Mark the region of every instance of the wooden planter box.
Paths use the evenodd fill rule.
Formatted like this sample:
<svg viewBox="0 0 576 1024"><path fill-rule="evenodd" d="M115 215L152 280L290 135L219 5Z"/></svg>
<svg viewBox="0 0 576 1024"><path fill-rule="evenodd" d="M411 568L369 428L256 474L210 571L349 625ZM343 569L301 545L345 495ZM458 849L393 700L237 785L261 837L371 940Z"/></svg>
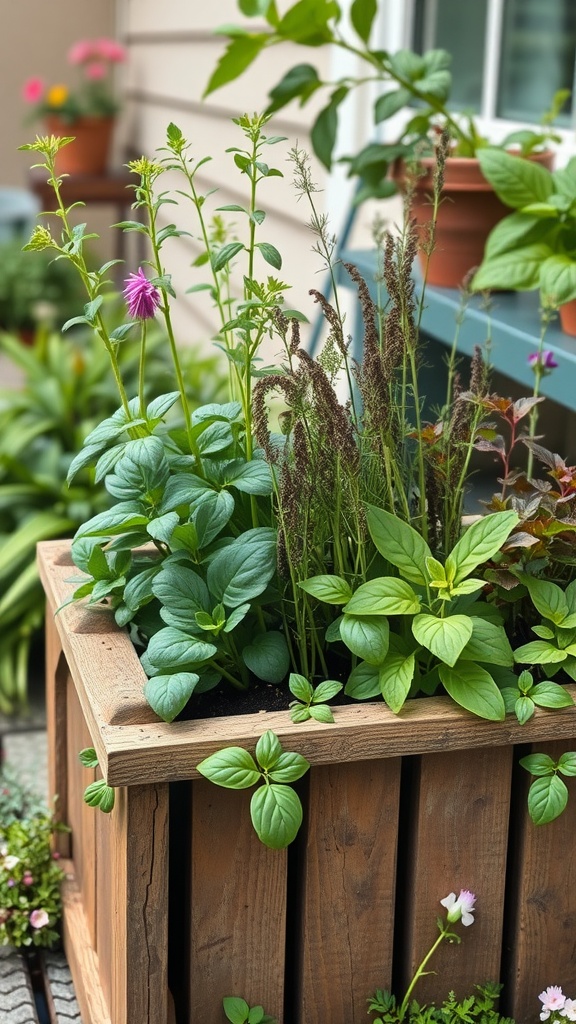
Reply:
<svg viewBox="0 0 576 1024"><path fill-rule="evenodd" d="M366 1021L366 999L377 987L401 990L434 938L440 898L466 887L477 893L477 918L459 946L443 945L432 966L438 973L423 980L416 993L420 1001L444 997L450 988L463 997L477 983L501 980L505 987L500 1007L521 1022L536 1019L539 991L555 983L576 995L576 793L557 822L537 829L526 813L527 774L517 766L518 757L531 748L561 753L576 743L576 711L540 712L523 728L512 718L492 724L460 711L445 698L417 699L396 717L381 702L336 708L334 725L292 724L286 712L167 724L158 721L141 696L144 675L127 635L104 614L70 606L53 616L69 592L72 567L66 542L40 544L40 568L47 595L47 685L51 788L58 797L58 814L73 830L61 852L71 858L65 892L64 940L85 1024L223 1024L222 997L233 994L262 1005L283 1024L358 1024ZM268 727L276 731L286 749L300 751L313 764L301 787L306 819L297 841L284 852L262 847L252 830L248 810L250 792L225 791L200 778L194 767L207 755L229 744L251 747ZM108 816L83 805L82 792L95 775L79 765L78 750L94 745L104 776L118 790L115 810Z"/></svg>

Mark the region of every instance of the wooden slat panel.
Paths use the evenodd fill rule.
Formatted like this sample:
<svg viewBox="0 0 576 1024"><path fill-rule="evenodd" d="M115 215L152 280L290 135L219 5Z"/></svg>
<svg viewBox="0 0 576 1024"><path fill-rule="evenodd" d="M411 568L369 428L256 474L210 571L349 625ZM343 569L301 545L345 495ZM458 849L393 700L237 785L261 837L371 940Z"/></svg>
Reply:
<svg viewBox="0 0 576 1024"><path fill-rule="evenodd" d="M566 995L573 997L576 990L576 860L574 852L574 838L576 834L576 796L572 779L566 779L570 793L567 808L557 820L544 826L535 826L530 819L526 807L526 794L531 779L526 772L524 792L519 785L513 797L520 808L516 855L510 874L511 887L508 902L511 918L511 927L507 934L509 973L503 979L507 1013L512 1014L518 1022L535 1020L538 1007L538 994L550 985L560 985ZM539 744L533 752L546 753L556 760L564 751L575 748L575 743Z"/></svg>
<svg viewBox="0 0 576 1024"><path fill-rule="evenodd" d="M71 846L76 882L82 896L82 903L92 944L96 949L96 883L95 818L94 809L88 806L83 799L84 790L96 777L96 770L83 768L77 756L81 750L92 745L92 740L84 720L72 678L68 674L67 685L67 733L66 737L68 785L68 824L71 829Z"/></svg>
<svg viewBox="0 0 576 1024"><path fill-rule="evenodd" d="M98 822L99 882L98 951L103 989L108 992L113 1024L165 1024L168 1015L168 785L155 786L136 786L117 791L114 811L104 820Z"/></svg>
<svg viewBox="0 0 576 1024"><path fill-rule="evenodd" d="M67 687L68 670L63 654L60 639L55 626L51 612L48 608L45 626L46 650L46 712L48 747L48 794L49 804L54 810L54 816L57 821L67 823L68 819L66 719ZM63 856L70 857L70 838L68 832L56 832L53 838L53 848Z"/></svg>
<svg viewBox="0 0 576 1024"><path fill-rule="evenodd" d="M461 945L443 943L428 966L435 972L419 982L414 994L418 1001L442 1000L452 988L460 999L471 993L475 984L499 980L500 972L512 753L511 749L454 752L422 757L414 789L415 803L411 810L413 826L408 875L406 881L406 947L404 952L403 991L437 935L436 916L446 914L439 902L451 891L470 890L477 896L477 916L473 925L467 928L459 924L454 928L462 937Z"/></svg>
<svg viewBox="0 0 576 1024"><path fill-rule="evenodd" d="M297 1020L303 1024L362 1024L366 1019L366 998L378 987L389 985L391 980L399 801L400 758L383 761L314 768L310 774L307 836L304 862L299 869L303 888L299 922L300 980L298 987Z"/></svg>
<svg viewBox="0 0 576 1024"><path fill-rule="evenodd" d="M81 1011L83 1024L116 1024L111 1018L100 984L99 962L90 937L82 904L82 897L74 876L74 865L70 862L63 862L66 877L62 887L63 911L62 929L64 946L73 979L76 995Z"/></svg>
<svg viewBox="0 0 576 1024"><path fill-rule="evenodd" d="M190 1024L222 1024L222 998L227 995L238 995L253 1005L260 1004L281 1022L283 1009L286 902L286 879L287 855L285 850L273 851L262 845L253 830L249 812L250 792L226 791L204 780L193 783L192 798L191 901L190 924Z"/></svg>

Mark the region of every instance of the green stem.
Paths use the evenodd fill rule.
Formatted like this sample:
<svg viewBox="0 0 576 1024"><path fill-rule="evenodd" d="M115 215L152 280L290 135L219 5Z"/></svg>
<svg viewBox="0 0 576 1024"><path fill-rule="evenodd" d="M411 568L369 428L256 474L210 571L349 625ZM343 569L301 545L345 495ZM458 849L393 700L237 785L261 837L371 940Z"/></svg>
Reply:
<svg viewBox="0 0 576 1024"><path fill-rule="evenodd" d="M146 419L145 388L145 368L146 348L147 322L144 318L141 323L141 336L138 381L138 389L140 416L142 419Z"/></svg>
<svg viewBox="0 0 576 1024"><path fill-rule="evenodd" d="M398 1012L398 1019L400 1023L404 1020L409 1005L410 997L420 977L425 973L424 969L431 958L446 936L449 932L449 926L446 921L442 926L438 937L426 955L417 969L410 983Z"/></svg>

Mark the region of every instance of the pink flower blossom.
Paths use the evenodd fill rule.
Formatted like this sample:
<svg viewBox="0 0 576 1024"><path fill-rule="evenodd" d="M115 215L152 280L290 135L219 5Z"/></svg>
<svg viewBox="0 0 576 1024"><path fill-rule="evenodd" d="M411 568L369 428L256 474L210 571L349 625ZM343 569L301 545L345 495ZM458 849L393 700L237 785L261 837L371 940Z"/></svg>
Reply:
<svg viewBox="0 0 576 1024"><path fill-rule="evenodd" d="M476 897L473 893L468 890L461 890L457 899L455 892L451 892L448 896L439 902L448 910L447 918L448 922L454 923L462 919L462 924L467 927L474 922L473 914Z"/></svg>
<svg viewBox="0 0 576 1024"><path fill-rule="evenodd" d="M32 874L29 871L25 871L24 875L22 880L24 885L32 885L34 881Z"/></svg>
<svg viewBox="0 0 576 1024"><path fill-rule="evenodd" d="M36 103L40 101L43 95L45 88L45 83L43 79L39 77L32 77L25 82L22 91L23 100L28 103Z"/></svg>
<svg viewBox="0 0 576 1024"><path fill-rule="evenodd" d="M95 55L104 60L114 63L123 62L126 58L126 50L121 44L114 40L109 38L99 38L94 43L94 47Z"/></svg>
<svg viewBox="0 0 576 1024"><path fill-rule="evenodd" d="M88 40L80 40L71 47L68 53L68 60L70 64L77 65L81 64L91 59L94 55L94 45L92 41Z"/></svg>
<svg viewBox="0 0 576 1024"><path fill-rule="evenodd" d="M540 993L539 998L543 1005L539 1020L543 1021L547 1020L552 1012L562 1010L565 1004L565 997L560 986L549 986L544 992Z"/></svg>
<svg viewBox="0 0 576 1024"><path fill-rule="evenodd" d="M106 77L107 71L106 65L101 61L92 61L86 65L85 72L86 78L94 81L101 80Z"/></svg>
<svg viewBox="0 0 576 1024"><path fill-rule="evenodd" d="M16 884L15 880L13 878L9 878L7 882L7 887L10 888L14 887Z"/></svg>
<svg viewBox="0 0 576 1024"><path fill-rule="evenodd" d="M143 320L152 318L160 302L160 294L157 288L149 282L143 271L140 267L136 274L130 274L125 281L125 288L123 294L128 306L128 310L130 318Z"/></svg>
<svg viewBox="0 0 576 1024"><path fill-rule="evenodd" d="M37 909L30 912L29 919L33 928L40 929L48 925L49 923L49 917L46 911L42 909Z"/></svg>
<svg viewBox="0 0 576 1024"><path fill-rule="evenodd" d="M534 369L539 368L544 371L549 371L558 367L558 363L555 358L554 353L550 350L545 350L540 353L536 352L530 354L528 358L529 365Z"/></svg>

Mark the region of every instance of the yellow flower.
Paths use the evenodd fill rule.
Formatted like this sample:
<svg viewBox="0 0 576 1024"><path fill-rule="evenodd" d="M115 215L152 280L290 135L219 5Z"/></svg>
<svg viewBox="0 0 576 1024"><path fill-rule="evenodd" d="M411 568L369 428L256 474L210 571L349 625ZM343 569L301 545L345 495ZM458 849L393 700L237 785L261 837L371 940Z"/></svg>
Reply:
<svg viewBox="0 0 576 1024"><path fill-rule="evenodd" d="M49 105L53 107L60 107L64 105L69 96L69 90L64 84L58 84L51 87L48 91L46 99Z"/></svg>

